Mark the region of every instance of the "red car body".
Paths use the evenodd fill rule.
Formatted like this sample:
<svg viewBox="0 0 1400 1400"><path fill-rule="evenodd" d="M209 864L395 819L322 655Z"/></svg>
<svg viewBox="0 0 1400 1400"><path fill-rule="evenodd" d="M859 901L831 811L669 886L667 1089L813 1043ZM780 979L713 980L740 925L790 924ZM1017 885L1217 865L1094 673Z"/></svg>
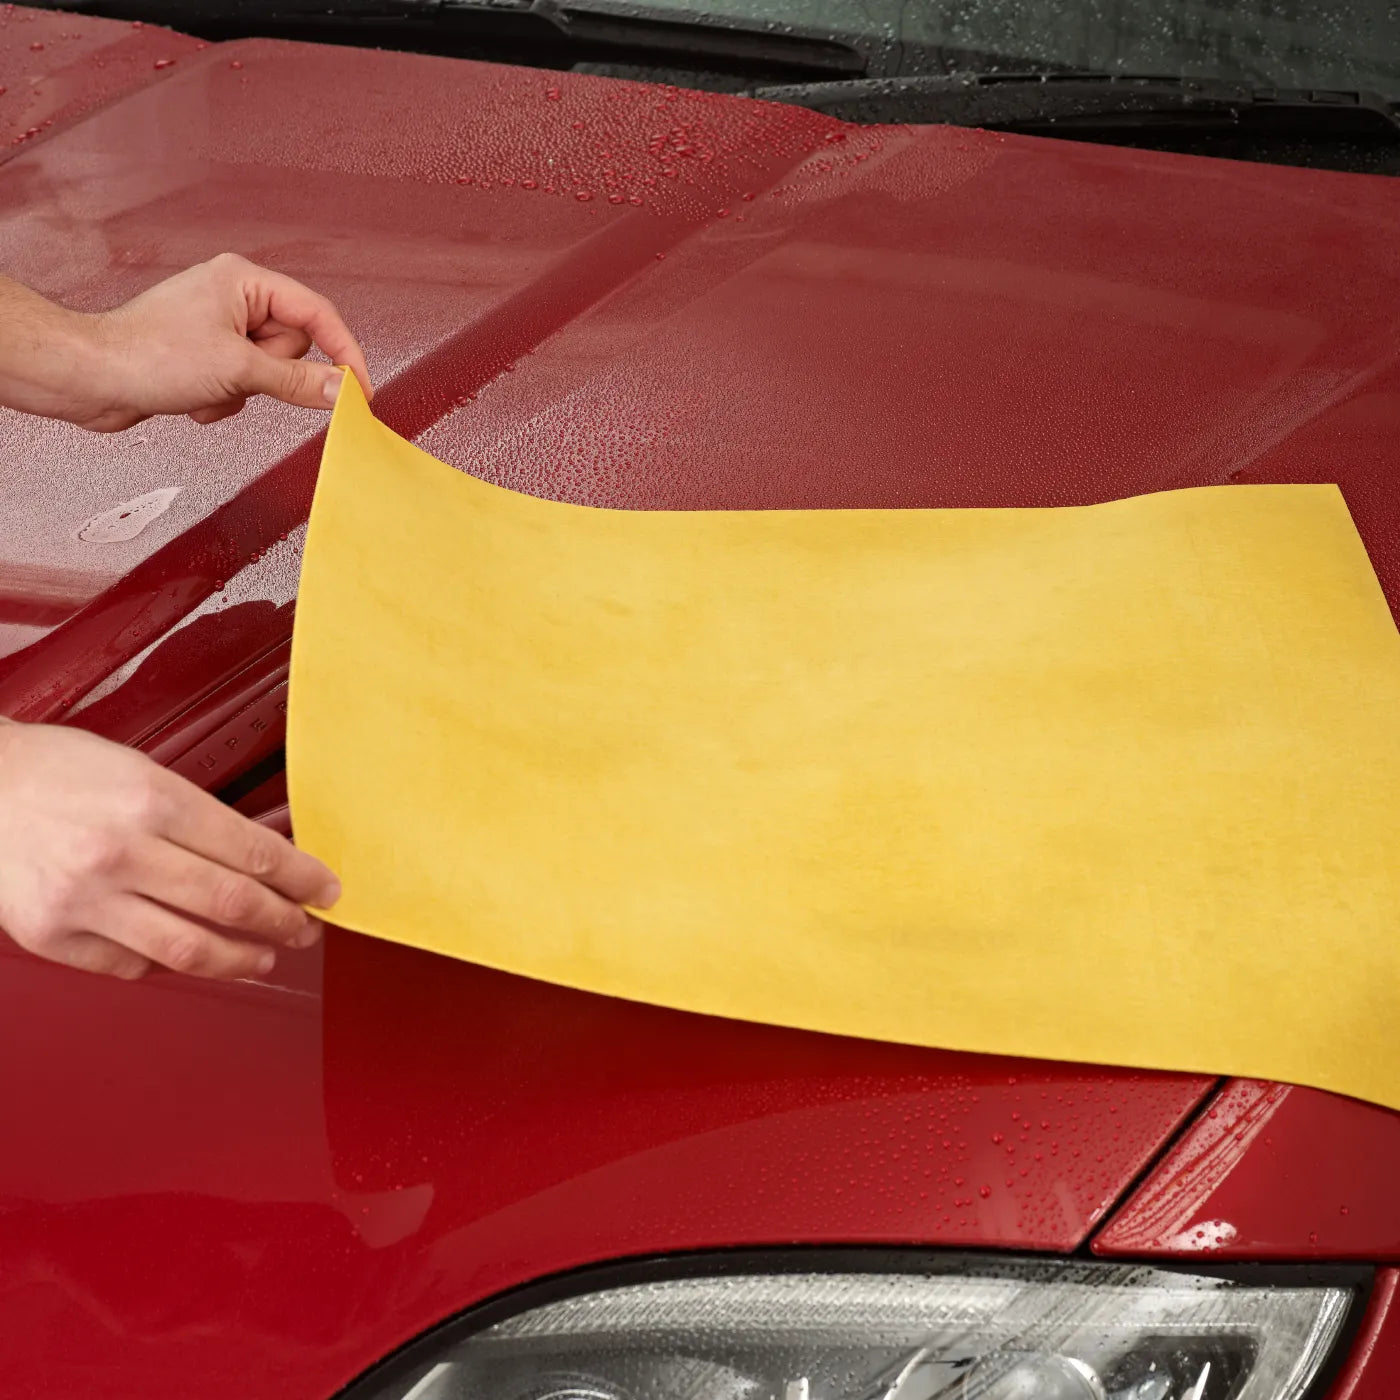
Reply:
<svg viewBox="0 0 1400 1400"><path fill-rule="evenodd" d="M1400 603L1399 185L1387 180L941 128L855 128L798 108L610 80L404 54L260 41L210 45L164 31L7 6L0 20L0 269L70 304L96 310L226 248L290 273L331 295L367 345L383 418L460 468L521 490L619 508L1062 505L1221 482L1340 481L1392 604ZM1305 1088L989 1058L852 1041L685 1015L540 985L331 930L322 951L286 955L268 983L219 985L159 975L133 985L51 967L0 942L0 1395L7 1400L321 1400L426 1329L503 1289L600 1261L738 1246L864 1244L1218 1261L1364 1261L1377 1269L1365 1317L1329 1393L1339 1400L1386 1400L1400 1392L1400 1118ZM110 439L7 413L0 512L0 713L82 726L139 747L262 819L286 826L279 766L291 609L324 418L261 402L214 428L160 419Z"/></svg>

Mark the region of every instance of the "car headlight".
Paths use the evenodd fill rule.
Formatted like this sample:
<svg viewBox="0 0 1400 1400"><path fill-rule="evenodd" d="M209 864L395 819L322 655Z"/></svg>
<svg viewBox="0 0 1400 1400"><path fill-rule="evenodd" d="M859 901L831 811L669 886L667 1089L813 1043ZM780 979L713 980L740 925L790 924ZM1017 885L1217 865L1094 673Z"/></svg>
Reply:
<svg viewBox="0 0 1400 1400"><path fill-rule="evenodd" d="M1342 1332L1357 1291L1342 1284L1259 1284L1146 1267L1083 1263L966 1264L954 1272L741 1273L633 1283L551 1301L488 1324L423 1356L417 1349L392 1378L371 1378L356 1400L1300 1400L1310 1392Z"/></svg>

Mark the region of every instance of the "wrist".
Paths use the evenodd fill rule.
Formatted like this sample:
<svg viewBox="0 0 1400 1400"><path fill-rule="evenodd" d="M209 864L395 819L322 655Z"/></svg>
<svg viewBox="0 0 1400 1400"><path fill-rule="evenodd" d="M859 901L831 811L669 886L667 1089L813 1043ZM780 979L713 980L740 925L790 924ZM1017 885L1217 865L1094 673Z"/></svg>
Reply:
<svg viewBox="0 0 1400 1400"><path fill-rule="evenodd" d="M26 288L0 278L0 403L28 412L88 425L108 412L119 395L120 355L101 315L89 315L57 305Z"/></svg>
<svg viewBox="0 0 1400 1400"><path fill-rule="evenodd" d="M68 377L63 390L77 411L58 415L87 426L112 414L122 414L127 410L129 356L128 349L122 345L112 313L85 314L68 312L70 319L61 329L64 359Z"/></svg>

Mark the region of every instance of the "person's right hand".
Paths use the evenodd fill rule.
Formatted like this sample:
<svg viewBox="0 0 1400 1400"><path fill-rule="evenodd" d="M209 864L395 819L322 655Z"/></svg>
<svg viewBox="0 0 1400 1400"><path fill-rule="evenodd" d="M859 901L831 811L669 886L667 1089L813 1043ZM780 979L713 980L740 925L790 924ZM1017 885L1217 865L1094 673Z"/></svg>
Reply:
<svg viewBox="0 0 1400 1400"><path fill-rule="evenodd" d="M329 411L337 398L342 372L335 365L349 365L369 398L373 393L362 350L331 301L290 278L231 254L223 254L160 282L124 305L86 320L96 354L89 381L71 386L71 398L59 415L97 431L122 430L152 415L184 413L206 425L239 412L250 395L266 394L290 404ZM315 344L335 363L321 363L304 358Z"/></svg>
<svg viewBox="0 0 1400 1400"><path fill-rule="evenodd" d="M355 374L368 398L373 392L362 349L331 301L296 281L231 254L223 254L168 278L113 310L88 315L69 310L6 278L0 276L0 404L103 432L121 431L157 414L187 414L199 423L213 423L241 411L250 396L264 394L298 406L329 411L337 398L344 364ZM314 344L335 363L305 359Z"/></svg>
<svg viewBox="0 0 1400 1400"><path fill-rule="evenodd" d="M339 883L325 866L277 834L247 819L143 755L74 728L0 722L0 926L21 946L44 958L86 969L134 979L155 965L208 978L265 976L276 960L272 945L309 947L320 935L320 925L299 907L302 902L326 909L339 897Z"/></svg>

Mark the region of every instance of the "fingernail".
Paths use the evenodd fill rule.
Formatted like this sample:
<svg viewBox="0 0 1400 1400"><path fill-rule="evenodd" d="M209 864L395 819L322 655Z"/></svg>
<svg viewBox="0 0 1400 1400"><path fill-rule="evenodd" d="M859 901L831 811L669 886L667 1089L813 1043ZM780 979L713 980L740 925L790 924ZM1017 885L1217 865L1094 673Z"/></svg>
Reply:
<svg viewBox="0 0 1400 1400"><path fill-rule="evenodd" d="M292 939L292 946L301 949L312 947L320 939L322 932L322 926L319 920L308 919L306 926Z"/></svg>
<svg viewBox="0 0 1400 1400"><path fill-rule="evenodd" d="M327 884L323 886L321 895L315 902L317 908L329 908L335 904L341 896L342 888L338 879L332 878Z"/></svg>
<svg viewBox="0 0 1400 1400"><path fill-rule="evenodd" d="M271 972L275 964L275 954L269 950L259 955L256 965L256 972L260 975L265 975Z"/></svg>
<svg viewBox="0 0 1400 1400"><path fill-rule="evenodd" d="M343 378L343 372L337 372L325 380L323 384L323 395L328 403L334 404L337 400Z"/></svg>

